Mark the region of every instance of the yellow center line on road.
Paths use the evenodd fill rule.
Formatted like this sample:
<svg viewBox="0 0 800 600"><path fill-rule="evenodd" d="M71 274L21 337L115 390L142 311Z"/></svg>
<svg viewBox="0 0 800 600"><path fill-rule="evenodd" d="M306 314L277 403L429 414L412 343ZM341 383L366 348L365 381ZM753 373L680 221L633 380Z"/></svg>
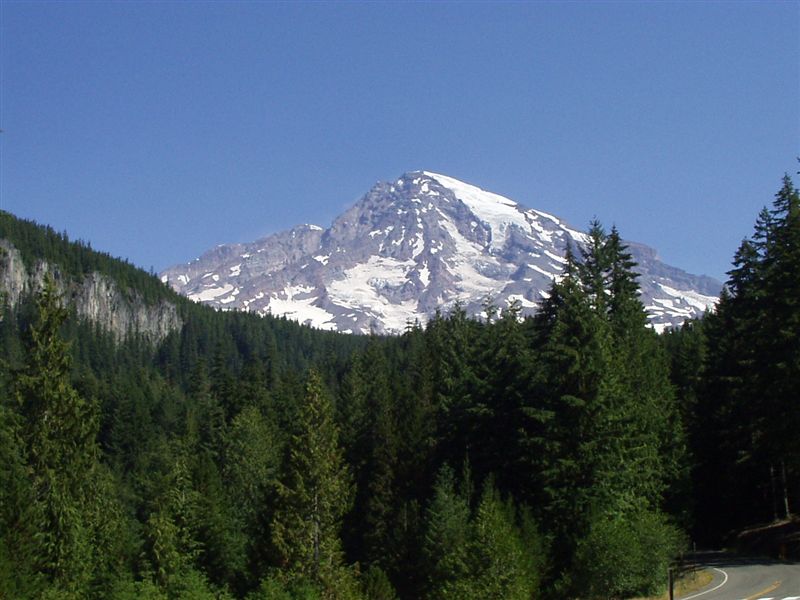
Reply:
<svg viewBox="0 0 800 600"><path fill-rule="evenodd" d="M780 580L776 581L768 587L763 590L744 599L745 600L755 600L758 598L779 588L781 584Z"/></svg>

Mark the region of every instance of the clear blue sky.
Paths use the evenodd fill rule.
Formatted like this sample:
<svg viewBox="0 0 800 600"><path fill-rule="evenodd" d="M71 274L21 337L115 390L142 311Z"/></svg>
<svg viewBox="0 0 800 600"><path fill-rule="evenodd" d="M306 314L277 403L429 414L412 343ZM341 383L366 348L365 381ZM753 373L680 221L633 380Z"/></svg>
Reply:
<svg viewBox="0 0 800 600"><path fill-rule="evenodd" d="M143 267L159 269L191 259L218 243L245 242L305 222L326 226L375 183L419 168L455 176L585 227L592 217L617 225L624 237L654 246L669 264L723 279L739 241L750 233L760 207L770 203L785 171L794 175L800 150L800 2L516 2L510 3L22 2L0 1L0 208L45 223Z"/></svg>

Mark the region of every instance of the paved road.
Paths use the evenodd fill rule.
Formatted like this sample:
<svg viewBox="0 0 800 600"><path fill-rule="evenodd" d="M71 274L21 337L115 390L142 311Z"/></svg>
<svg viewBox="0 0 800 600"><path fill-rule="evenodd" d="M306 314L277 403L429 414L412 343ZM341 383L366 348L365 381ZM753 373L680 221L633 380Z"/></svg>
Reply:
<svg viewBox="0 0 800 600"><path fill-rule="evenodd" d="M704 557L698 557L704 566L714 573L714 581L704 589L679 598L679 600L748 600L800 600L800 563L779 562L767 559L744 559L721 555L708 555Z"/></svg>

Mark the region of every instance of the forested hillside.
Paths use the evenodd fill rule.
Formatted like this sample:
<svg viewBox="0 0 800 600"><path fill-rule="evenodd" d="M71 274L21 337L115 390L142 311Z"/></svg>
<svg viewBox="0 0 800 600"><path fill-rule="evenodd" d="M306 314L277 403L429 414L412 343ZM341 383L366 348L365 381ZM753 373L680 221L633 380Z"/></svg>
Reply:
<svg viewBox="0 0 800 600"><path fill-rule="evenodd" d="M744 240L736 252L726 290L713 314L664 338L672 355L674 378L693 441L694 487L697 538L711 543L730 530L755 522L786 518L797 512L800 501L800 198L788 175L769 210L765 207L758 216L752 237Z"/></svg>
<svg viewBox="0 0 800 600"><path fill-rule="evenodd" d="M398 337L354 336L316 331L282 319L211 310L178 298L155 278L49 230L3 215L3 234L26 256L48 261L70 276L99 269L150 298L167 297L179 306L184 325L158 344L132 336L122 342L61 306L53 283L13 308L6 302L0 323L0 598L49 598L448 599L621 598L661 593L668 564L692 539L715 546L735 527L788 516L800 497L800 196L787 177L770 210L760 213L754 234L736 253L730 281L716 313L660 337L648 327L631 258L618 233L593 222L587 246L569 252L564 277L554 283L537 316L520 319L518 306L499 311L487 300L484 320L472 320L458 308Z"/></svg>

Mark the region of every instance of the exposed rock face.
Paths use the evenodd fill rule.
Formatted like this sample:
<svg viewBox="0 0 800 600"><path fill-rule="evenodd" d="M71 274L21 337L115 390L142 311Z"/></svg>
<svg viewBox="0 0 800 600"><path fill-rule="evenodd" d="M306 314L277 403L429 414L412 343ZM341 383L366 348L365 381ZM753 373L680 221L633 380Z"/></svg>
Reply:
<svg viewBox="0 0 800 600"><path fill-rule="evenodd" d="M74 307L79 317L90 320L121 339L129 335L142 336L155 343L164 339L170 332L180 329L182 321L174 304L162 301L155 305L147 305L135 291L128 294L123 293L113 280L97 272L87 275L81 282L68 281L56 267L40 260L33 265L25 265L18 250L9 241L0 239L0 294L4 294L11 306L16 306L22 297L41 289L46 275L51 274L65 302Z"/></svg>
<svg viewBox="0 0 800 600"><path fill-rule="evenodd" d="M27 272L19 252L11 243L4 239L0 239L0 292L6 295L9 302L12 306L16 306L22 296L28 292L30 288L30 278Z"/></svg>
<svg viewBox="0 0 800 600"><path fill-rule="evenodd" d="M175 305L161 300L157 305L146 305L138 296L131 299L125 297L114 282L102 275L95 272L86 277L81 285L75 290L71 300L75 305L79 315L99 324L119 337L123 337L130 334L141 336L156 342L160 341L173 331L181 328L182 322L177 312Z"/></svg>
<svg viewBox="0 0 800 600"><path fill-rule="evenodd" d="M358 203L336 219L328 230L309 224L250 243L219 246L187 264L173 267L162 272L162 280L193 300L224 309L236 309L281 315L318 327L346 332L401 332L409 321L425 322L438 309L446 311L459 301L470 314L479 315L488 296L499 308L516 301L525 315L534 312L563 268L566 246L583 244L586 235L553 216L446 176L428 172L411 172L392 182L377 183ZM653 248L630 242L630 250L639 265L641 296L654 327L659 330L700 314L715 302L722 285L711 278L694 276L659 261Z"/></svg>

